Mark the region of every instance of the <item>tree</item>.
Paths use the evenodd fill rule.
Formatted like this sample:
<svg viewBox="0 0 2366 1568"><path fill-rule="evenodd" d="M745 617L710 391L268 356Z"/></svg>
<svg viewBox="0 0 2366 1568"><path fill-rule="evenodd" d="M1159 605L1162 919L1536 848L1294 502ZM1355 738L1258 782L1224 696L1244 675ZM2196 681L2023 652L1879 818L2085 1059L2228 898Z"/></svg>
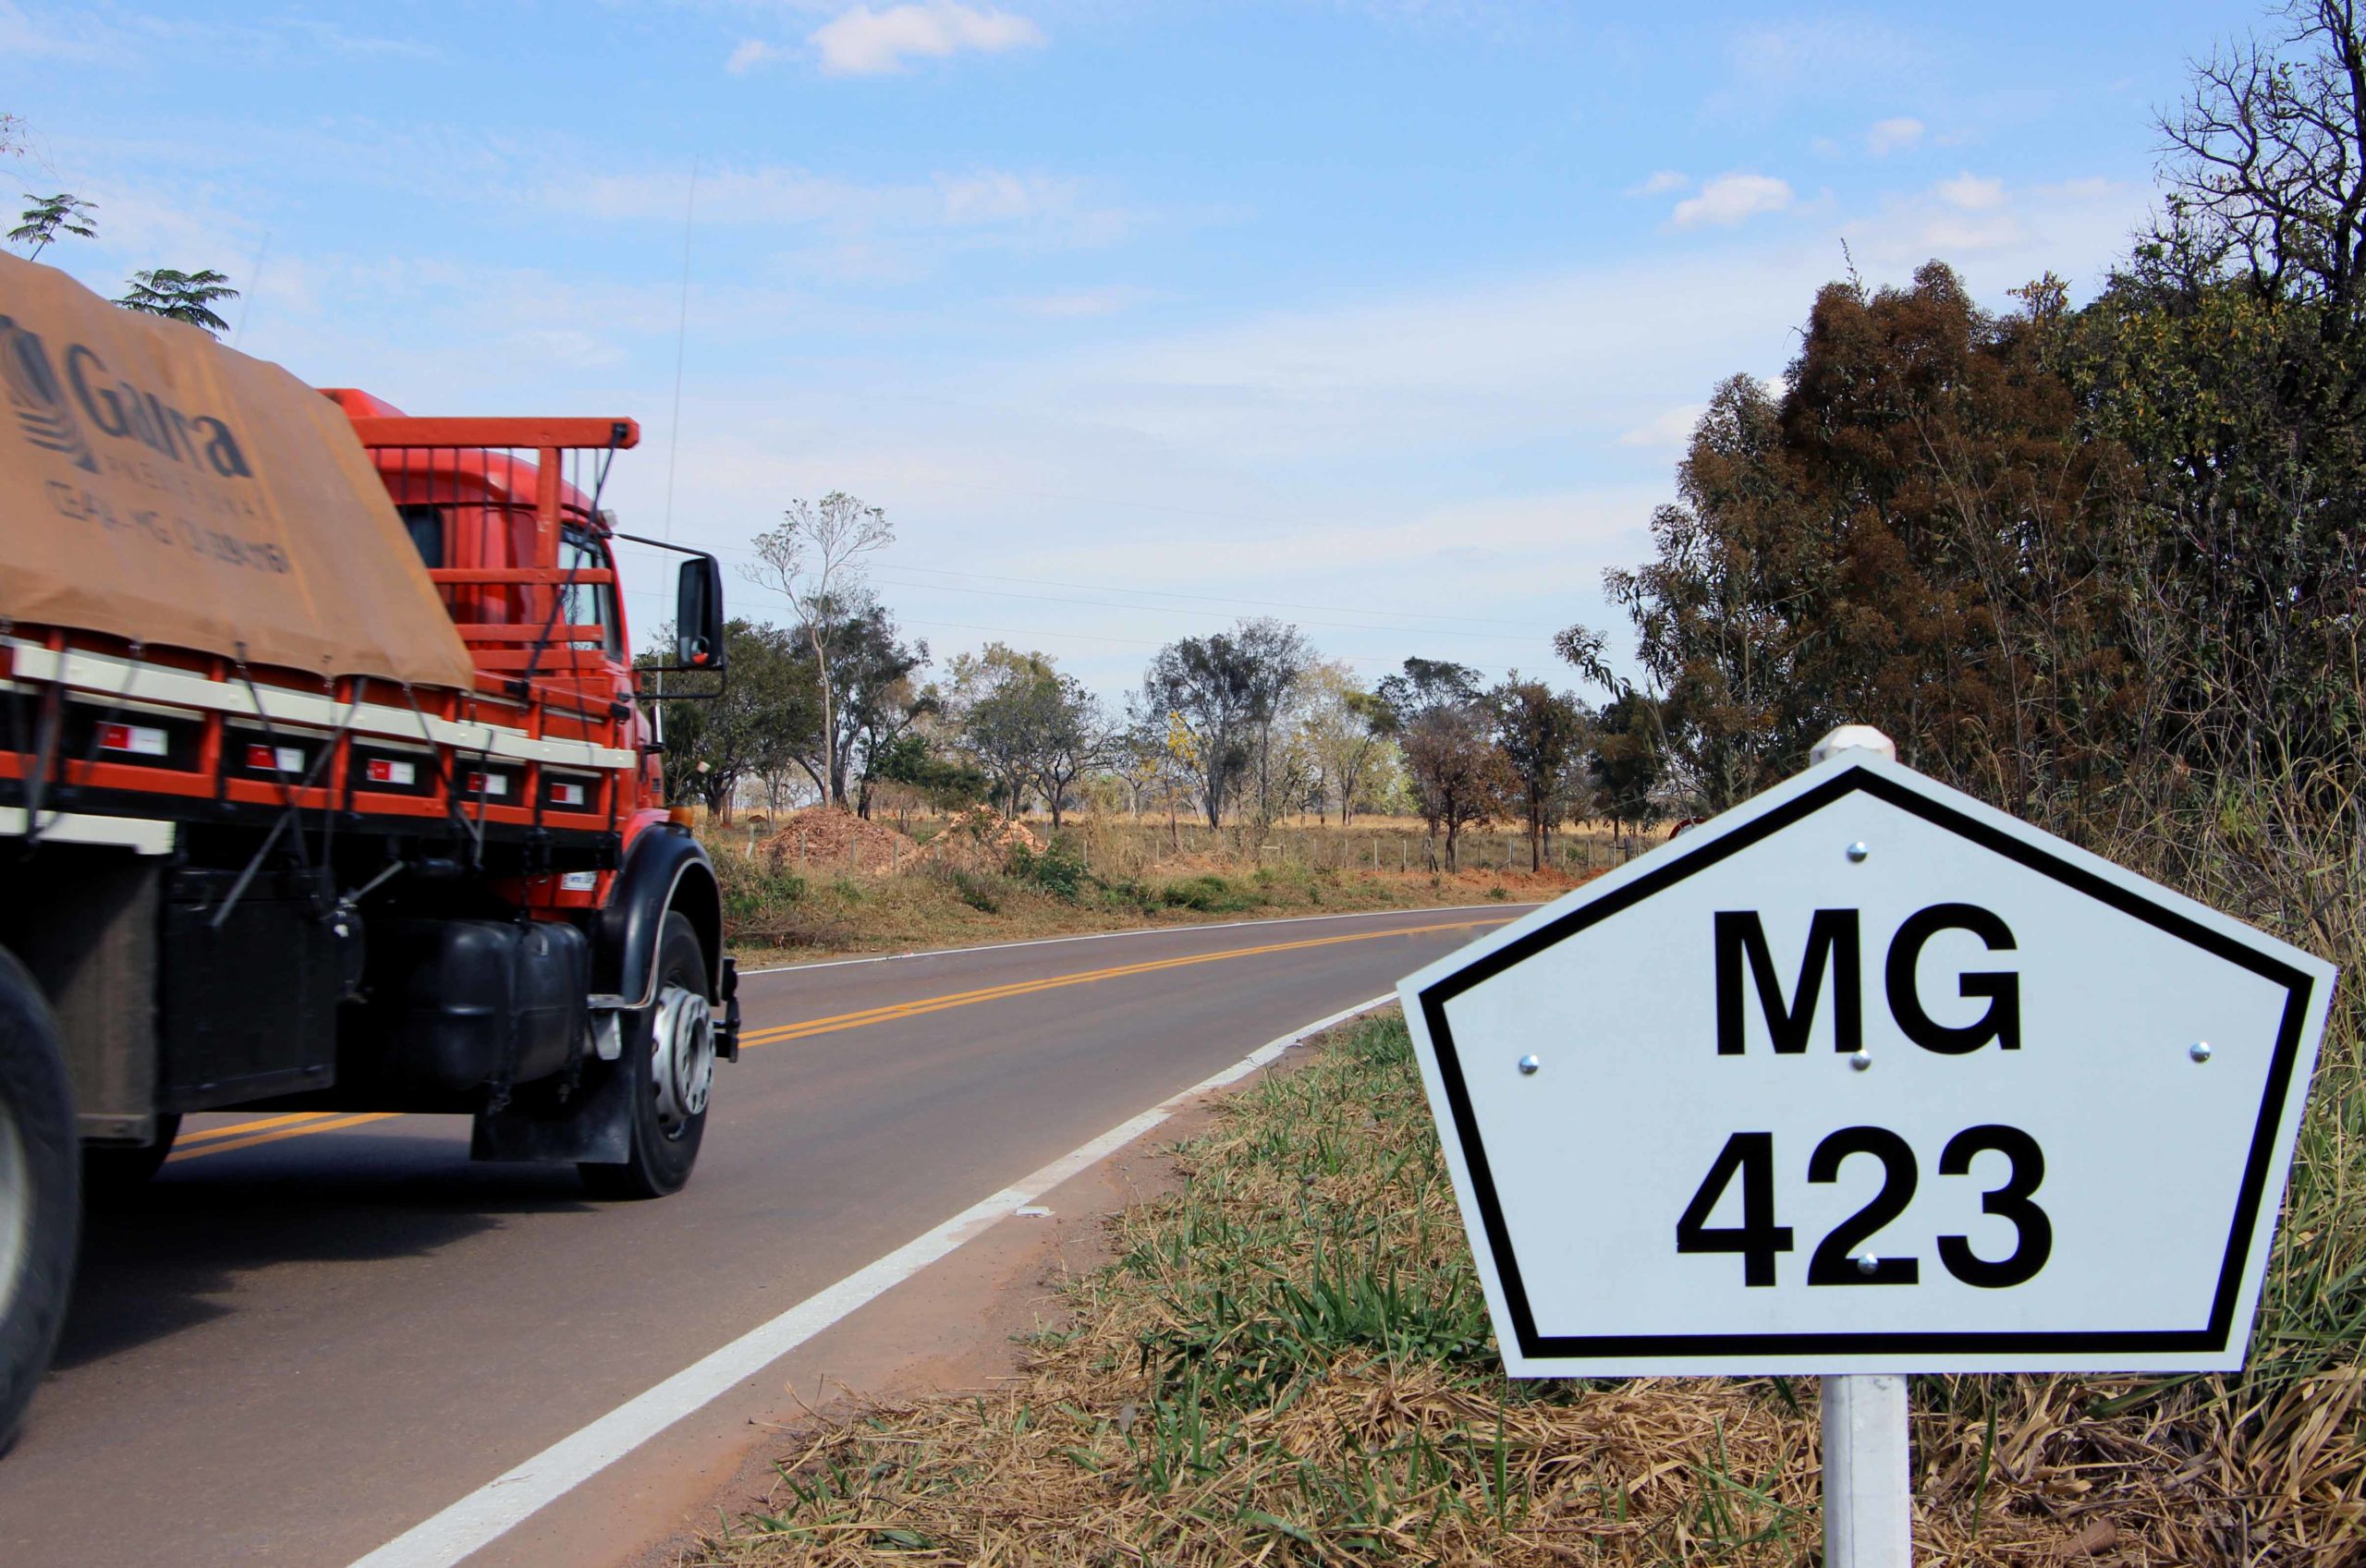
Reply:
<svg viewBox="0 0 2366 1568"><path fill-rule="evenodd" d="M978 769L939 755L922 734L909 729L869 755L866 780L871 785L909 791L939 810L964 810L985 797L990 785L985 775Z"/></svg>
<svg viewBox="0 0 2366 1568"><path fill-rule="evenodd" d="M120 307L194 325L218 337L229 323L211 307L239 298L240 291L228 286L226 275L208 268L190 274L171 269L152 269L134 273L126 295L112 301Z"/></svg>
<svg viewBox="0 0 2366 1568"><path fill-rule="evenodd" d="M1406 724L1401 744L1417 807L1432 834L1444 834L1444 866L1448 871L1458 868L1458 839L1464 828L1491 820L1499 813L1511 782L1503 755L1489 734L1485 714L1478 703L1453 703L1431 709Z"/></svg>
<svg viewBox="0 0 2366 1568"><path fill-rule="evenodd" d="M1393 715L1416 806L1432 834L1444 837L1444 865L1448 871L1458 868L1458 836L1467 826L1491 820L1500 812L1512 784L1509 767L1492 733L1491 717L1475 668L1415 657L1405 660L1401 674L1384 677L1376 689Z"/></svg>
<svg viewBox="0 0 2366 1568"><path fill-rule="evenodd" d="M785 596L799 614L811 657L821 704L822 776L829 801L846 804L845 772L838 763L837 684L827 629L863 598L863 559L893 542L894 533L884 511L835 490L817 502L792 501L780 524L753 541L758 562L742 569L750 582Z"/></svg>
<svg viewBox="0 0 2366 1568"><path fill-rule="evenodd" d="M1852 279L1821 290L1779 401L1746 376L1720 386L1677 473L1682 502L1654 515L1655 558L1606 582L1638 629L1638 655L1660 700L1635 711L1653 716L1662 765L1709 810L1723 809L1790 772L1817 735L1839 722L1865 721L1890 732L1911 764L2027 813L2060 786L2122 767L2131 755L2118 721L2144 708L2147 674L2114 635L2136 579L2113 564L2127 555L2124 456L2112 443L2084 439L2079 395L2051 361L2059 330L2034 311L1994 317L1978 308L1951 271L1931 262L1908 288L1870 291Z"/></svg>
<svg viewBox="0 0 2366 1568"><path fill-rule="evenodd" d="M1596 808L1616 825L1640 828L1659 814L1655 795L1665 772L1662 722L1653 699L1630 689L1607 704L1597 718L1591 765L1597 785Z"/></svg>
<svg viewBox="0 0 2366 1568"><path fill-rule="evenodd" d="M820 713L811 676L799 659L794 637L777 626L734 618L725 627L728 676L720 697L700 699L675 698L660 702L666 743L663 760L667 795L674 799L700 798L717 820L728 820L736 789L744 779L776 775L792 765L798 753L812 745ZM639 659L644 667L664 662L653 652ZM660 635L660 646L671 646L671 635Z"/></svg>
<svg viewBox="0 0 2366 1568"><path fill-rule="evenodd" d="M1290 726L1285 722L1294 699L1299 696L1313 656L1298 628L1271 618L1241 620L1232 635L1248 673L1250 701L1248 719L1254 729L1253 750L1257 786L1255 817L1262 826L1296 805L1304 777L1303 760L1289 754Z"/></svg>
<svg viewBox="0 0 2366 1568"><path fill-rule="evenodd" d="M1077 781L1110 756L1110 730L1097 699L1072 675L1061 675L1039 698L1045 704L1038 744L1037 782L1051 814L1054 830L1061 827L1065 804Z"/></svg>
<svg viewBox="0 0 2366 1568"><path fill-rule="evenodd" d="M1348 825L1369 793L1376 762L1385 758L1394 726L1393 711L1386 703L1359 685L1347 664L1318 662L1308 668L1305 680L1307 701L1301 729L1329 800L1338 807L1341 826Z"/></svg>
<svg viewBox="0 0 2366 1568"><path fill-rule="evenodd" d="M990 796L999 804L1006 817L1015 817L1024 808L1029 790L1038 786L1050 711L1055 704L1059 678L1049 657L1037 652L1019 652L998 641L990 643L977 655L958 654L950 666L945 711L961 748L990 783Z"/></svg>
<svg viewBox="0 0 2366 1568"><path fill-rule="evenodd" d="M1584 755L1592 734L1591 712L1572 696L1555 692L1542 681L1522 681L1516 671L1489 693L1496 744L1503 753L1512 783L1511 796L1526 824L1532 871L1543 869L1546 835L1564 817L1567 804L1567 784L1572 762Z"/></svg>
<svg viewBox="0 0 2366 1568"><path fill-rule="evenodd" d="M1268 619L1241 621L1231 632L1179 640L1161 648L1150 662L1135 709L1136 723L1180 726L1189 738L1188 755L1179 753L1199 786L1203 811L1211 828L1221 827L1226 802L1253 762L1269 760L1272 727L1308 662L1305 643L1296 629ZM1271 800L1270 787L1260 797ZM1270 770L1262 775L1270 786Z"/></svg>
<svg viewBox="0 0 2366 1568"><path fill-rule="evenodd" d="M21 213L21 223L5 237L10 245L30 245L27 259L35 261L60 233L81 238L95 238L97 231L91 215L96 212L95 204L65 193L38 198L27 192L23 199L33 204Z"/></svg>
<svg viewBox="0 0 2366 1568"><path fill-rule="evenodd" d="M899 639L893 617L877 601L867 597L851 606L830 601L823 609L831 617L823 627L801 626L798 635L810 647L818 639L827 650L837 696L828 744L816 748L807 767L825 798L844 803L851 795L859 816L869 817L874 758L927 712L933 700L916 689L912 678L929 659L926 641L906 644Z"/></svg>
<svg viewBox="0 0 2366 1568"><path fill-rule="evenodd" d="M2293 0L2280 8L2285 26L2271 43L2245 40L2196 63L2189 94L2157 127L2172 153L2166 210L2151 236L2154 261L2173 261L2190 282L2238 274L2262 298L2321 305L2327 332L2340 340L2354 334L2366 307L2366 46L2354 0Z"/></svg>

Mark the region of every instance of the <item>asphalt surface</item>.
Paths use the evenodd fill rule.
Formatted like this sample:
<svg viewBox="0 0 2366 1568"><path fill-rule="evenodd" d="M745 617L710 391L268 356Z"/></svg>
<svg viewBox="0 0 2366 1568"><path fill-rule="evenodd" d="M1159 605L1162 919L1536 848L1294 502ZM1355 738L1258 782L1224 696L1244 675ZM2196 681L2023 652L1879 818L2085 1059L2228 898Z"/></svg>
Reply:
<svg viewBox="0 0 2366 1568"><path fill-rule="evenodd" d="M1292 1029L1390 989L1397 978L1518 912L1497 907L1197 928L777 971L743 979L749 1049L719 1072L701 1165L685 1193L657 1203L604 1206L587 1200L572 1168L470 1164L465 1118L195 1118L153 1187L125 1209L91 1216L79 1286L58 1359L17 1449L0 1462L0 1563L347 1564L689 1363L964 1209ZM663 1437L632 1462L664 1464Z"/></svg>

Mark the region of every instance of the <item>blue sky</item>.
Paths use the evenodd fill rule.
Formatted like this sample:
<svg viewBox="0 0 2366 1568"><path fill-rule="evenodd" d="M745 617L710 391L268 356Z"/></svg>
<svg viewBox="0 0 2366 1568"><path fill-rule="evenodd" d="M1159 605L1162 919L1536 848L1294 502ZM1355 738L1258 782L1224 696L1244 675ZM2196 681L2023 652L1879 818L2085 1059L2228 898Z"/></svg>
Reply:
<svg viewBox="0 0 2366 1568"><path fill-rule="evenodd" d="M1129 688L1157 642L1273 612L1372 678L1409 653L1555 675L1549 634L1574 620L1609 626L1600 574L1641 559L1692 413L1726 374L1778 375L1817 286L1854 263L1877 284L1939 256L1989 300L2049 268L2091 289L2153 201L2154 110L2177 95L2188 58L2259 18L2250 6L2168 3L1823 9L1517 4L1510 0L701 0L514 5L65 6L0 0L0 106L29 124L17 188L95 199L103 235L43 257L112 293L133 266L218 266L250 292L229 313L238 345L321 384L361 384L418 413L630 413L646 433L611 486L628 528L664 527L671 457L673 535L737 558L789 499L842 488L886 508L899 536L874 576L881 593L941 657L994 638L1050 652L1107 694ZM686 218L696 166L680 423L672 416ZM664 614L659 565L628 559L640 622Z"/></svg>

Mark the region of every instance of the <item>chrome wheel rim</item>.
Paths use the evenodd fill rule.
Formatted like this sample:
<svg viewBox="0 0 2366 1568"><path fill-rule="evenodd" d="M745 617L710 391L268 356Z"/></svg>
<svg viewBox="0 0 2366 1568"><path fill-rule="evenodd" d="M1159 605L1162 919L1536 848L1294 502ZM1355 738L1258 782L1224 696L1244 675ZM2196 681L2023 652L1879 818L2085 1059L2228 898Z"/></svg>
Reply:
<svg viewBox="0 0 2366 1568"><path fill-rule="evenodd" d="M18 1295L29 1249L33 1202L29 1159L14 1110L5 1100L0 1100L0 1316Z"/></svg>
<svg viewBox="0 0 2366 1568"><path fill-rule="evenodd" d="M697 991L669 982L662 988L656 1005L652 1066L657 1118L661 1129L670 1139L706 1110L715 1061L713 1015L707 999Z"/></svg>

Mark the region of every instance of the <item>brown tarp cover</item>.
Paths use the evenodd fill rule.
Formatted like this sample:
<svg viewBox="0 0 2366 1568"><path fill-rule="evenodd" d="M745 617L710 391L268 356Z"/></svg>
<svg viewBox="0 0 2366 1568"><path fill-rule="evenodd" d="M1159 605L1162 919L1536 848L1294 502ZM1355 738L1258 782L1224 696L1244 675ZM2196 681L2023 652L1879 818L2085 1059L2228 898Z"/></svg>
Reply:
<svg viewBox="0 0 2366 1568"><path fill-rule="evenodd" d="M55 269L0 255L0 617L171 645L328 675L364 675L423 685L470 687L472 664L371 461L338 407L281 368L224 348L201 329L117 308Z"/></svg>

